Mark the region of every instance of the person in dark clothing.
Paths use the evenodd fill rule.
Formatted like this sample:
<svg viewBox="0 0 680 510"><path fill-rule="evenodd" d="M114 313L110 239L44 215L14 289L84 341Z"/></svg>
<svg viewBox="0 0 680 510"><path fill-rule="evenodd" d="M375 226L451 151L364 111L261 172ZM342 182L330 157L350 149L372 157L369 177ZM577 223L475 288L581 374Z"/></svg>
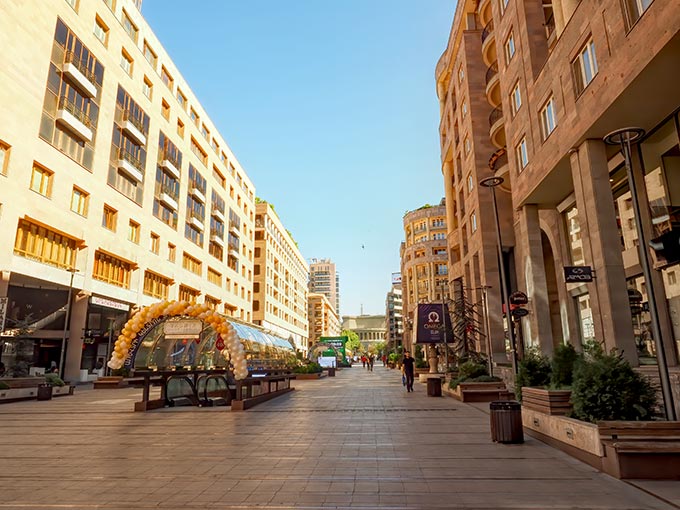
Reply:
<svg viewBox="0 0 680 510"><path fill-rule="evenodd" d="M404 352L404 357L402 361L402 371L406 378L406 386L408 392L413 392L414 376L414 360L411 356L409 351Z"/></svg>

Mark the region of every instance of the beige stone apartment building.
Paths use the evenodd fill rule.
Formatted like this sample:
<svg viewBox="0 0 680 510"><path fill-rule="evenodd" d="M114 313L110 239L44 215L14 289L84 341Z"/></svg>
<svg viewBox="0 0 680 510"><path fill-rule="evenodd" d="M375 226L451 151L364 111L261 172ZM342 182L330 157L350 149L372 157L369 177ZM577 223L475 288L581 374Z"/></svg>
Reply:
<svg viewBox="0 0 680 510"><path fill-rule="evenodd" d="M459 126L457 135L454 112L461 109L465 101L478 106L489 120L468 125L474 137L485 137L493 144L475 165L480 177L493 173L506 179L496 195L505 202L501 208L503 243L509 253L510 289L527 292L529 315L520 322L524 345L537 345L547 354L563 340L578 345L592 338L618 348L632 363L654 363L659 353L650 337L649 282L645 282L638 250L646 250L652 262L652 282L656 298L661 336L678 402L680 338L680 246L677 241L680 224L680 155L679 128L680 90L677 86L680 49L680 2L676 0L627 0L528 2L516 0L459 1L449 42L436 70L437 91L442 107L442 165L447 196L456 194L459 168L465 168L455 155L456 138L470 136ZM608 145L602 140L611 131L632 126L642 128L646 133L632 148L632 168L641 206L641 225L635 225L632 198L620 145ZM591 282L566 283L564 266L590 266L596 278ZM479 75L485 66L484 87L476 92L474 100L461 91L467 80ZM640 245L637 232L641 228L648 243ZM487 273L488 282L498 281L497 274ZM469 40L475 51L461 51ZM449 212L462 222L461 212ZM490 305L491 315L499 307Z"/></svg>
<svg viewBox="0 0 680 510"><path fill-rule="evenodd" d="M309 338L308 344L310 347L319 342L320 337L330 337L339 336L341 332L341 328L340 321L333 306L324 294L308 293Z"/></svg>
<svg viewBox="0 0 680 510"><path fill-rule="evenodd" d="M286 230L271 204L265 201L259 201L256 205L255 228L254 292L253 309L253 322L294 343L296 349L306 352L308 345L309 331L307 303L307 284L309 277L309 266L303 257L290 233Z"/></svg>
<svg viewBox="0 0 680 510"><path fill-rule="evenodd" d="M322 259L312 258L309 265L310 269L309 293L320 293L325 295L329 300L335 309L338 316L340 316L340 280L336 265L330 258Z"/></svg>
<svg viewBox="0 0 680 510"><path fill-rule="evenodd" d="M436 206L427 205L406 213L403 218L405 241L401 243L400 250L402 297L402 309L404 325L403 348L413 352L413 334L414 312L418 303L444 302L450 299L449 274L449 266L447 252L447 210L444 199Z"/></svg>
<svg viewBox="0 0 680 510"><path fill-rule="evenodd" d="M60 360L63 337L66 341L65 378L77 381L80 369L91 369L99 358L107 357L110 337L114 340L132 307L173 299L210 303L222 313L248 321L252 319L255 188L178 69L140 13L138 0L10 0L2 2L0 43L12 60L0 67L0 234L5 241L0 250L0 297L7 297L7 317L2 334L2 361L9 368L21 361L30 366L46 367Z"/></svg>

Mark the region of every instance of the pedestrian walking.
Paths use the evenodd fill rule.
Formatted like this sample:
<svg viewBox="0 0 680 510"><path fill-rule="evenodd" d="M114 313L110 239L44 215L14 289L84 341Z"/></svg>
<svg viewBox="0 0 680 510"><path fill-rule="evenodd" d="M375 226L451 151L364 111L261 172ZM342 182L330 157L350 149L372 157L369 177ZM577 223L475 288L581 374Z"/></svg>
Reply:
<svg viewBox="0 0 680 510"><path fill-rule="evenodd" d="M406 379L406 384L407 392L413 392L414 376L414 360L411 356L410 352L406 350L402 363L402 372Z"/></svg>
<svg viewBox="0 0 680 510"><path fill-rule="evenodd" d="M387 367L387 357L384 353L382 356L383 367Z"/></svg>
<svg viewBox="0 0 680 510"><path fill-rule="evenodd" d="M369 371L373 371L374 362L375 360L375 356L371 354L370 356L369 354L368 364L369 362Z"/></svg>
<svg viewBox="0 0 680 510"><path fill-rule="evenodd" d="M362 363L364 368L366 368L367 363L367 359L365 355L362 355L361 358Z"/></svg>

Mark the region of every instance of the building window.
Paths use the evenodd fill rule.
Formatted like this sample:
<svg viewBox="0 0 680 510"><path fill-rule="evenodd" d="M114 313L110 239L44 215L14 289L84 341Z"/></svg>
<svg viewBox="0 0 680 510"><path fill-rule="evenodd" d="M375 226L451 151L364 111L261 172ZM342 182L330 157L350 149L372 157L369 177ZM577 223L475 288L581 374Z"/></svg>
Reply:
<svg viewBox="0 0 680 510"><path fill-rule="evenodd" d="M222 274L212 268L209 267L207 271L207 277L208 281L220 287L221 287L222 283Z"/></svg>
<svg viewBox="0 0 680 510"><path fill-rule="evenodd" d="M463 101L461 109L462 111L462 118L465 118L466 115L468 110L466 101Z"/></svg>
<svg viewBox="0 0 680 510"><path fill-rule="evenodd" d="M168 261L174 263L176 260L176 247L173 243L168 243Z"/></svg>
<svg viewBox="0 0 680 510"><path fill-rule="evenodd" d="M135 43L137 43L138 33L138 29L136 25L132 21L127 13L123 8L121 22L124 29Z"/></svg>
<svg viewBox="0 0 680 510"><path fill-rule="evenodd" d="M572 63L572 67L574 75L577 94L581 94L594 78L598 72L594 43L591 38L583 47L576 58Z"/></svg>
<svg viewBox="0 0 680 510"><path fill-rule="evenodd" d="M190 108L190 118L193 123L198 127L200 122L199 120L199 116L198 115L193 108Z"/></svg>
<svg viewBox="0 0 680 510"><path fill-rule="evenodd" d="M81 189L74 186L72 191L71 204L71 210L82 216L87 216L89 201L89 194Z"/></svg>
<svg viewBox="0 0 680 510"><path fill-rule="evenodd" d="M632 28L632 27L647 9L651 4L654 0L623 0L625 8L626 20L628 29Z"/></svg>
<svg viewBox="0 0 680 510"><path fill-rule="evenodd" d="M458 78L459 80L459 84L460 82L461 84L465 77L465 73L462 64L459 67Z"/></svg>
<svg viewBox="0 0 680 510"><path fill-rule="evenodd" d="M191 288L180 284L179 293L178 297L180 301L185 301L189 302L194 303L200 295L200 291Z"/></svg>
<svg viewBox="0 0 680 510"><path fill-rule="evenodd" d="M504 13L508 5L509 1L510 0L500 0L498 1L501 15Z"/></svg>
<svg viewBox="0 0 680 510"><path fill-rule="evenodd" d="M78 0L66 0L66 3L70 5L77 13L78 10Z"/></svg>
<svg viewBox="0 0 680 510"><path fill-rule="evenodd" d="M187 270L195 274L200 276L202 273L202 262L198 259L193 257L184 251L183 253L182 267Z"/></svg>
<svg viewBox="0 0 680 510"><path fill-rule="evenodd" d="M174 82L174 81L172 77L164 66L162 66L161 69L161 79L166 86L170 89L172 90Z"/></svg>
<svg viewBox="0 0 680 510"><path fill-rule="evenodd" d="M0 173L3 175L7 175L8 168L9 164L10 151L11 147L4 142L0 140Z"/></svg>
<svg viewBox="0 0 680 510"><path fill-rule="evenodd" d="M108 42L108 38L109 28L97 14L95 21L93 32L96 37L107 47Z"/></svg>
<svg viewBox="0 0 680 510"><path fill-rule="evenodd" d="M107 283L125 288L129 288L131 274L133 269L131 263L100 251L95 251L94 264L92 276L93 278Z"/></svg>
<svg viewBox="0 0 680 510"><path fill-rule="evenodd" d="M179 119L178 118L177 125L177 131L178 135L182 138L184 138L184 123Z"/></svg>
<svg viewBox="0 0 680 510"><path fill-rule="evenodd" d="M556 126L556 118L554 104L554 100L552 96L546 103L540 113L541 117L541 125L543 137L544 140L553 132Z"/></svg>
<svg viewBox="0 0 680 510"><path fill-rule="evenodd" d="M468 154L471 152L471 143L469 137L466 136L464 143L465 154L467 155Z"/></svg>
<svg viewBox="0 0 680 510"><path fill-rule="evenodd" d="M143 51L144 56L149 63L155 70L157 65L157 56L153 49L149 45L148 41L144 40Z"/></svg>
<svg viewBox="0 0 680 510"><path fill-rule="evenodd" d="M150 251L157 255L159 254L160 248L160 237L159 235L152 232L150 235Z"/></svg>
<svg viewBox="0 0 680 510"><path fill-rule="evenodd" d="M468 191L470 192L472 191L474 187L474 183L472 175L468 175Z"/></svg>
<svg viewBox="0 0 680 510"><path fill-rule="evenodd" d="M75 239L66 236L43 226L21 219L19 221L15 240L14 253L18 255L62 268L73 269L75 266L78 243Z"/></svg>
<svg viewBox="0 0 680 510"><path fill-rule="evenodd" d="M511 100L512 112L514 116L521 107L522 103L521 93L520 88L519 81L518 81L512 91L511 96Z"/></svg>
<svg viewBox="0 0 680 510"><path fill-rule="evenodd" d="M471 232L476 232L477 228L477 224L476 213L474 212L472 212L470 217L471 225Z"/></svg>
<svg viewBox="0 0 680 510"><path fill-rule="evenodd" d="M121 68L130 76L132 76L133 66L133 60L131 56L127 52L124 48L121 53L121 57L120 64Z"/></svg>
<svg viewBox="0 0 680 510"><path fill-rule="evenodd" d="M509 64L513 57L515 53L515 47L514 36L511 31L505 43L505 56L506 64Z"/></svg>
<svg viewBox="0 0 680 510"><path fill-rule="evenodd" d="M30 189L44 196L49 197L51 196L53 173L49 170L36 164L34 164L32 171L30 186Z"/></svg>
<svg viewBox="0 0 680 510"><path fill-rule="evenodd" d="M177 99L179 103L181 108L186 111L187 104L187 100L186 97L178 87L177 94Z"/></svg>
<svg viewBox="0 0 680 510"><path fill-rule="evenodd" d="M142 86L144 95L148 98L150 99L152 98L152 94L153 84L152 83L147 76L144 76L143 84Z"/></svg>
<svg viewBox="0 0 680 510"><path fill-rule="evenodd" d="M116 231L117 223L117 211L111 207L106 204L103 209L102 226L107 229L114 232Z"/></svg>
<svg viewBox="0 0 680 510"><path fill-rule="evenodd" d="M529 161L528 158L528 154L526 138L524 136L516 148L516 154L518 165L518 171L521 172L527 166Z"/></svg>
<svg viewBox="0 0 680 510"><path fill-rule="evenodd" d="M167 299L169 294L169 288L172 283L172 280L147 270L144 275L144 284L143 293L158 299Z"/></svg>
<svg viewBox="0 0 680 510"><path fill-rule="evenodd" d="M140 234L140 224L132 220L129 221L128 236L128 240L136 244L139 244Z"/></svg>
<svg viewBox="0 0 680 510"><path fill-rule="evenodd" d="M162 116L167 120L169 120L170 116L170 106L168 102L164 99L162 99Z"/></svg>
<svg viewBox="0 0 680 510"><path fill-rule="evenodd" d="M198 143L192 136L191 139L191 148L192 152L196 155L203 164L207 166L208 162L207 157L207 153Z"/></svg>

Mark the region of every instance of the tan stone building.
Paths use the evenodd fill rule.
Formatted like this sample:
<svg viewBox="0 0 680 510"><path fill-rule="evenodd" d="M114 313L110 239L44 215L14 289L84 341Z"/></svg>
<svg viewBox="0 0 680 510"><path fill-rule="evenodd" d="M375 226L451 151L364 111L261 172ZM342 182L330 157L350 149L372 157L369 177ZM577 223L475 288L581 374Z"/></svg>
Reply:
<svg viewBox="0 0 680 510"><path fill-rule="evenodd" d="M260 201L256 205L255 228L254 292L253 309L253 322L293 342L296 348L306 352L308 345L307 284L309 277L309 268L291 235L283 225L270 203Z"/></svg>
<svg viewBox="0 0 680 510"><path fill-rule="evenodd" d="M356 316L342 316L342 322L341 329L354 331L358 336L364 348L368 349L370 345L383 342L385 341L386 333L386 319L384 315L360 315Z"/></svg>
<svg viewBox="0 0 680 510"><path fill-rule="evenodd" d="M6 241L0 251L0 297L8 297L7 318L2 339L2 360L8 368L20 361L41 368L60 361L62 338L66 338L65 377L77 381L80 369L90 369L108 353L109 338L115 338L131 307L169 299L208 302L221 312L247 321L252 320L252 295L255 199L255 188L182 75L138 10L139 3L131 0L101 1L54 1L29 0L3 2L0 23L0 42L12 61L0 68L0 233ZM12 335L20 325L29 331L27 338L17 339Z"/></svg>
<svg viewBox="0 0 680 510"><path fill-rule="evenodd" d="M412 351L413 342L412 331L415 310L418 303L444 302L450 299L449 282L449 267L447 253L447 224L445 199L437 206L427 205L405 214L403 220L405 239L400 248L403 316L404 324L403 343L404 349Z"/></svg>
<svg viewBox="0 0 680 510"><path fill-rule="evenodd" d="M456 117L467 97L465 86L468 80L479 80L482 63L486 68L483 91L474 101L490 121L471 124L473 136L486 136L494 146L475 165L481 178L491 169L506 181L496 194L505 202L511 197L512 210L502 203L504 247L508 253L511 288L528 293L530 314L520 323L524 344L536 345L549 354L558 342L568 341L577 345L588 339L603 341L608 348L618 347L631 362L653 362L658 353L650 338L651 322L648 299L649 282L645 282L637 250L646 249L652 261L652 282L657 302L661 335L676 392L679 386L680 306L678 230L680 226L679 129L680 89L676 85L680 69L680 3L676 0L628 0L528 2L513 0L459 1L449 43L436 69L437 91L442 107L442 162L448 198L458 184L458 172ZM629 126L641 127L646 133L632 149L633 170L642 211L641 225L635 225L631 195L621 148L602 141L609 132ZM563 266L591 266L597 278L588 283L566 283ZM645 233L646 247L638 241L638 227ZM460 52L469 43L475 50ZM460 137L470 136L459 126ZM462 221L460 211L450 213ZM498 276L486 274L489 282Z"/></svg>
<svg viewBox="0 0 680 510"><path fill-rule="evenodd" d="M339 319L334 308L326 296L322 294L308 293L309 340L308 345L311 346L317 343L322 336L327 337L339 336L341 332L341 327Z"/></svg>
<svg viewBox="0 0 680 510"><path fill-rule="evenodd" d="M331 259L318 259L314 258L309 262L310 269L309 292L314 293L320 293L325 295L335 309L337 315L340 316L340 280L336 265Z"/></svg>

